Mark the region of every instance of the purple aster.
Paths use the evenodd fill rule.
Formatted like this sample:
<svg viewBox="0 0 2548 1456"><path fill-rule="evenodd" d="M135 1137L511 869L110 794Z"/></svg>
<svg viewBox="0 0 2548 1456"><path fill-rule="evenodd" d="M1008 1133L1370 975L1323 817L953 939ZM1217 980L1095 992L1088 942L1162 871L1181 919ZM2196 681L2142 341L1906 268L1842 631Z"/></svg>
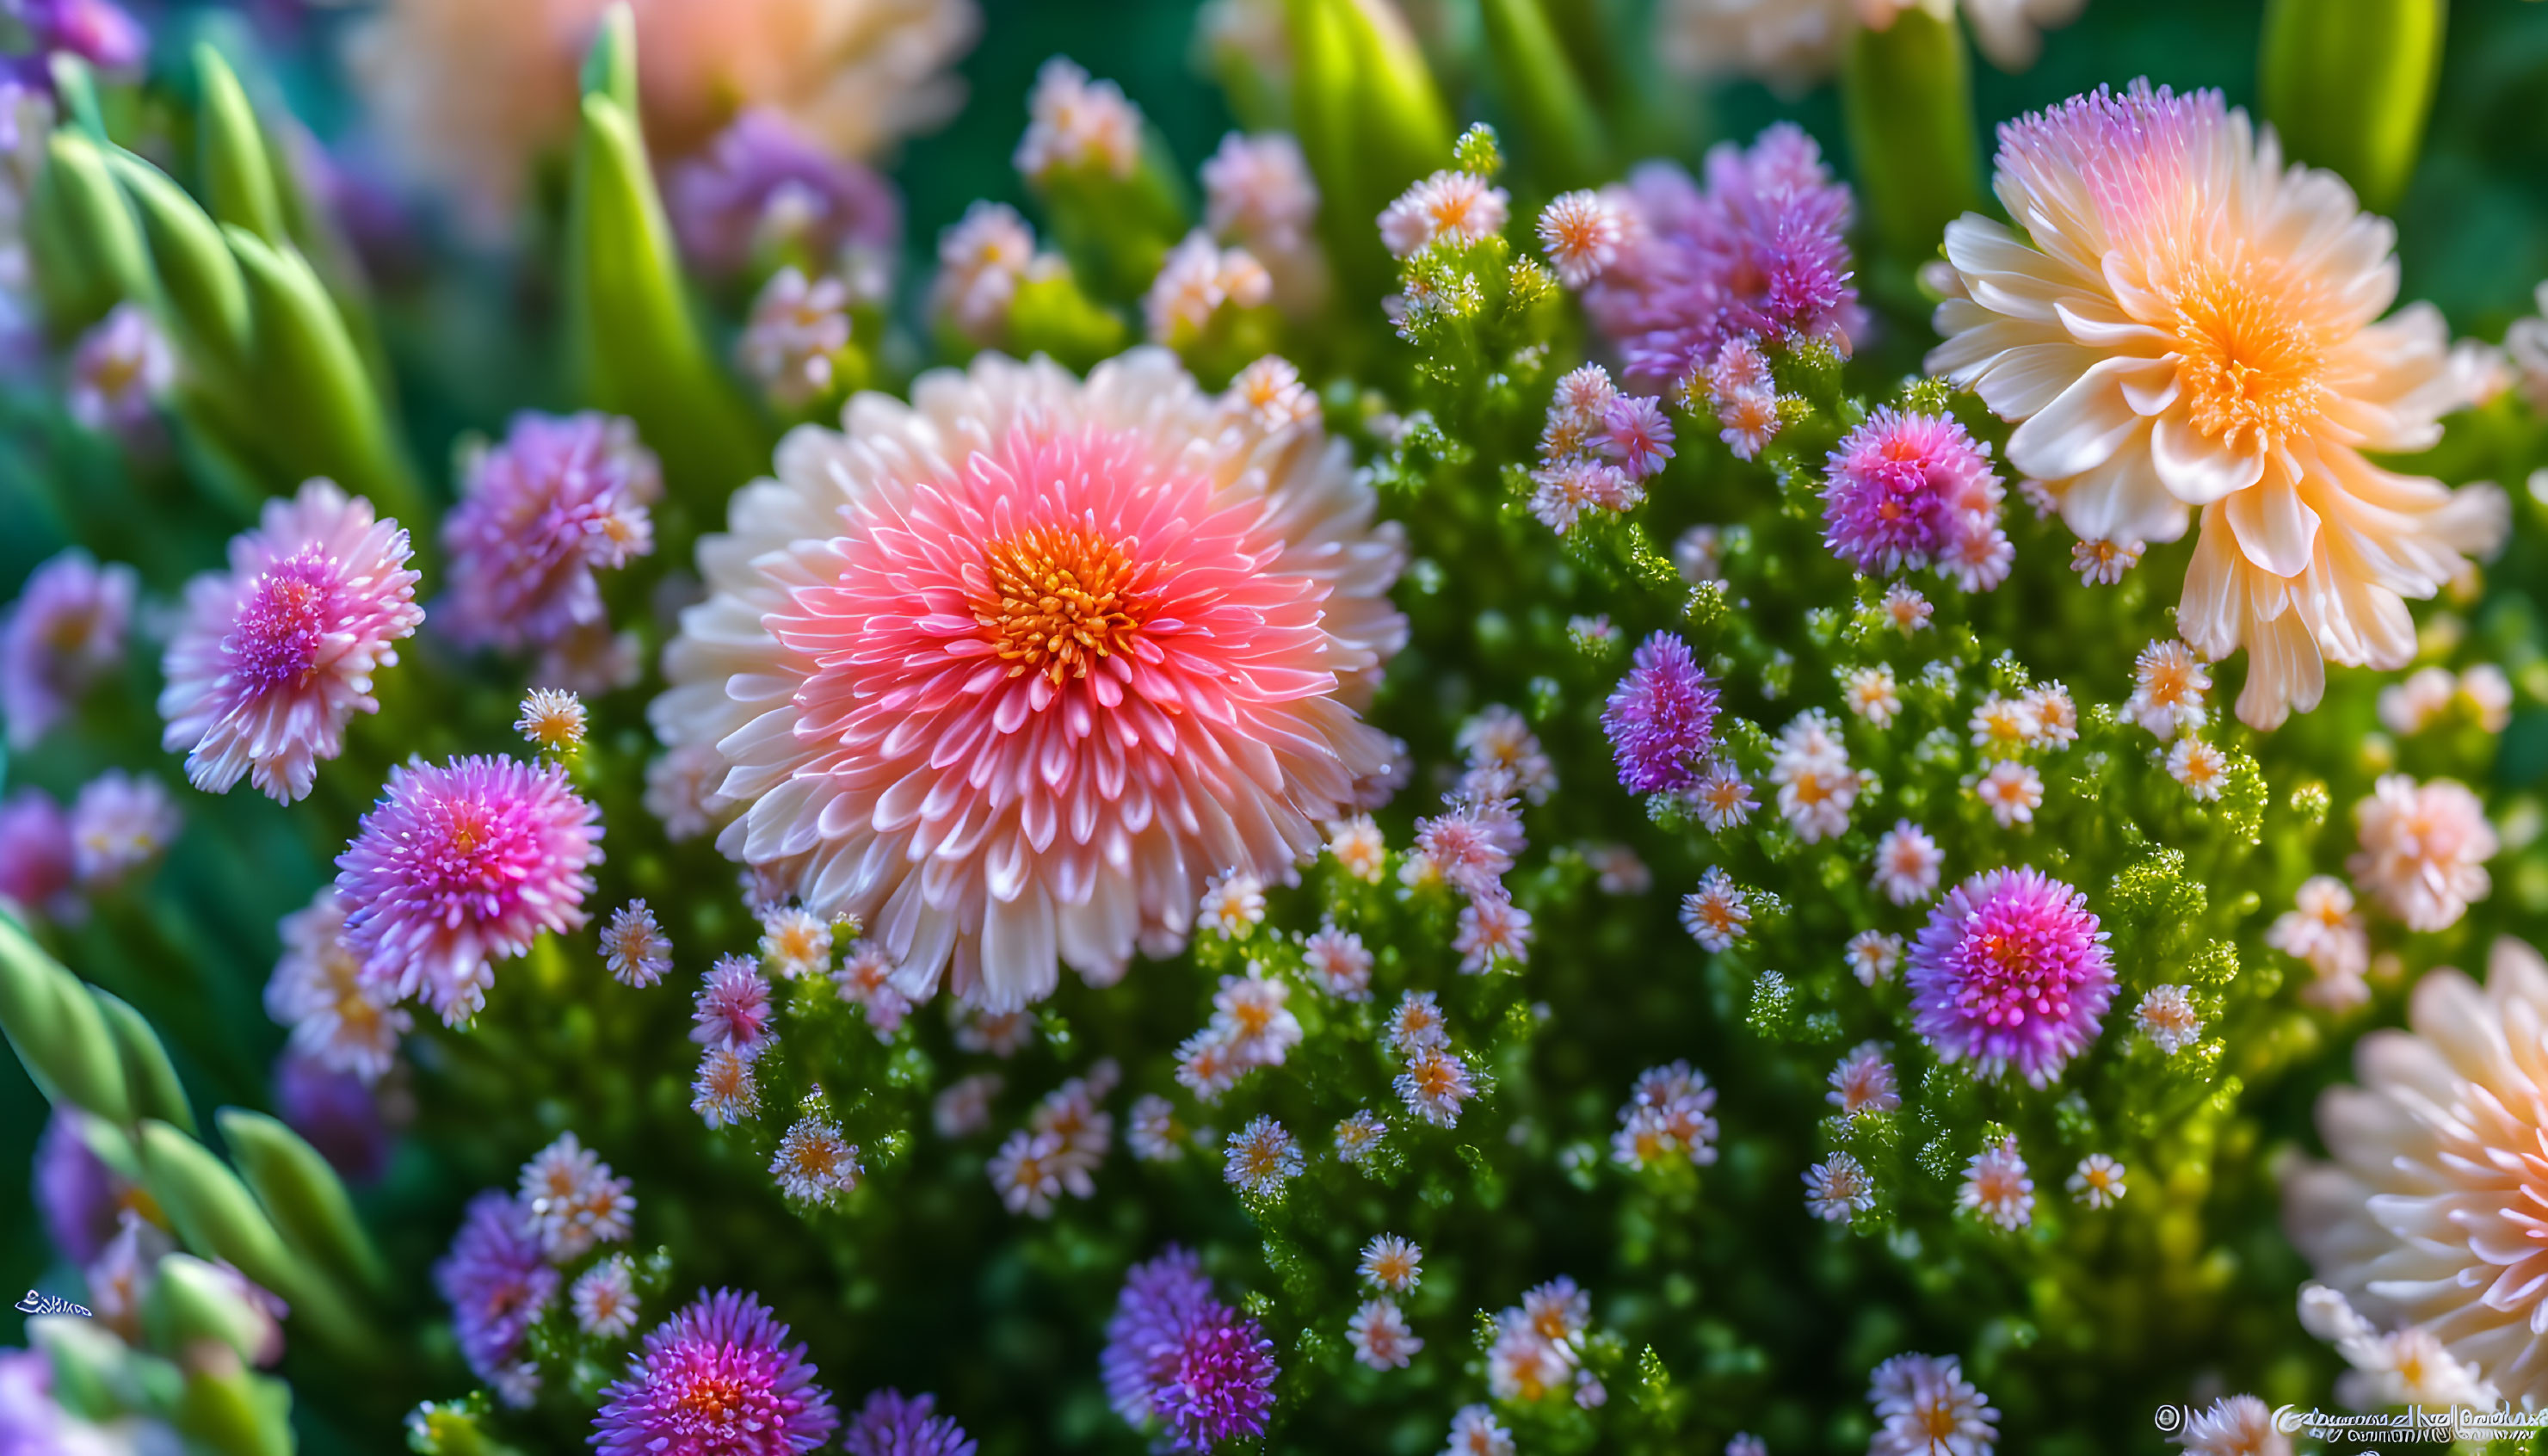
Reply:
<svg viewBox="0 0 2548 1456"><path fill-rule="evenodd" d="M1584 295L1594 323L1619 347L1628 378L1658 389L1673 386L1711 360L1725 340L1746 335L1821 340L1847 353L1864 325L1844 236L1853 213L1850 193L1831 178L1812 139L1789 123L1766 130L1748 150L1722 142L1705 156L1705 191L1677 165L1657 161L1640 167L1614 196L1636 222L1618 259Z"/></svg>
<svg viewBox="0 0 2548 1456"><path fill-rule="evenodd" d="M842 1446L849 1456L974 1456L976 1444L953 1418L934 1415L935 1396L927 1394L907 1398L894 1389L874 1391L843 1431Z"/></svg>
<svg viewBox="0 0 2548 1456"><path fill-rule="evenodd" d="M724 1290L702 1296L647 1334L641 1351L630 1356L625 1376L605 1389L591 1443L602 1456L768 1456L808 1451L827 1443L840 1420L801 1344L787 1345L788 1328L752 1296Z"/></svg>
<svg viewBox="0 0 2548 1456"><path fill-rule="evenodd" d="M77 880L81 889L99 893L117 888L156 860L182 830L182 819L163 785L153 776L129 774L118 769L109 769L82 786L71 807L69 819Z"/></svg>
<svg viewBox="0 0 2548 1456"><path fill-rule="evenodd" d="M86 688L121 666L138 581L132 568L115 563L101 567L85 552L73 547L49 559L36 570L0 624L0 718L6 719L8 747L21 751L31 748L73 709Z"/></svg>
<svg viewBox="0 0 2548 1456"><path fill-rule="evenodd" d="M387 1170L391 1133L379 1097L357 1072L330 1068L317 1058L288 1052L278 1057L274 1069L276 1109L281 1120L318 1149L348 1183L365 1184L375 1181Z"/></svg>
<svg viewBox="0 0 2548 1456"><path fill-rule="evenodd" d="M528 1394L534 1373L519 1359L527 1330L545 1311L559 1290L560 1273L542 1260L540 1245L515 1198L500 1190L484 1190L470 1202L448 1253L432 1270L436 1288L451 1309L455 1334L471 1372L508 1395L508 1404L528 1404L510 1399L510 1393Z"/></svg>
<svg viewBox="0 0 2548 1456"><path fill-rule="evenodd" d="M703 976L701 986L694 999L694 1027L690 1039L706 1046L753 1055L767 1038L774 1013L769 985L756 962L741 956L720 956Z"/></svg>
<svg viewBox="0 0 2548 1456"><path fill-rule="evenodd" d="M437 767L416 761L397 768L338 864L337 891L349 910L341 941L363 963L363 975L395 998L422 996L453 1025L478 1011L493 977L492 961L523 955L541 931L572 932L587 923L582 901L595 887L589 868L601 861L599 812L576 792L559 764L468 756Z"/></svg>
<svg viewBox="0 0 2548 1456"><path fill-rule="evenodd" d="M1173 1449L1200 1452L1228 1440L1258 1435L1265 1430L1278 1369L1261 1326L1214 1297L1196 1255L1173 1244L1155 1258L1129 1271L1100 1363L1110 1400L1119 1413L1138 1428L1153 1417L1162 1423Z"/></svg>
<svg viewBox="0 0 2548 1456"><path fill-rule="evenodd" d="M1226 1441L1262 1435L1273 1401L1273 1384L1279 1373L1271 1342L1255 1320L1215 1301L1182 1330L1170 1378L1153 1394L1153 1409L1172 1435L1175 1449L1200 1452L1210 1450Z"/></svg>
<svg viewBox="0 0 2548 1456"><path fill-rule="evenodd" d="M1719 693L1695 662L1690 648L1681 638L1659 630L1635 651L1631 671L1610 694L1602 715L1603 728L1611 741L1622 786L1638 794L1679 791L1692 785L1714 747L1713 727Z"/></svg>
<svg viewBox="0 0 2548 1456"><path fill-rule="evenodd" d="M1910 951L1907 975L1916 1031L1945 1061L1969 1060L1980 1077L1995 1077L2012 1066L2033 1085L2043 1087L2094 1039L2116 989L2104 933L2081 892L2029 866L1985 870L1951 890L1936 908Z"/></svg>
<svg viewBox="0 0 2548 1456"><path fill-rule="evenodd" d="M441 538L450 558L448 597L434 619L459 643L512 651L553 645L575 628L606 619L593 572L617 567L654 549L648 507L663 492L654 455L639 445L632 421L595 412L554 417L527 411L515 416L505 441L479 453L466 469L461 499L445 519Z"/></svg>
<svg viewBox="0 0 2548 1456"><path fill-rule="evenodd" d="M806 139L778 113L757 109L744 112L714 139L704 156L676 166L668 183L668 209L683 251L709 273L730 274L746 268L759 244L776 241L799 242L817 267L826 264L847 244L882 250L894 247L900 232L900 206L891 185L870 168L834 157Z"/></svg>
<svg viewBox="0 0 2548 1456"><path fill-rule="evenodd" d="M35 1199L51 1241L70 1263L83 1267L93 1262L118 1231L120 1217L135 1190L91 1151L72 1117L57 1109L53 1112L38 1143L33 1178Z"/></svg>
<svg viewBox="0 0 2548 1456"><path fill-rule="evenodd" d="M1879 575L1928 565L1970 536L1997 536L2003 490L1986 453L1953 417L1880 408L1840 442L1828 457L1824 490L1826 547L1861 574Z"/></svg>
<svg viewBox="0 0 2548 1456"><path fill-rule="evenodd" d="M40 915L57 922L76 920L84 909L73 888L76 876L76 852L69 815L45 791L29 784L0 804L0 900L14 907L22 915Z"/></svg>
<svg viewBox="0 0 2548 1456"><path fill-rule="evenodd" d="M1119 1296L1118 1307L1107 1327L1108 1342L1101 1356L1101 1372L1112 1406L1129 1422L1138 1427L1151 1413L1153 1394L1172 1373L1174 1352L1181 1331L1204 1309L1216 1303L1197 1254L1173 1243L1152 1259L1130 1269Z"/></svg>

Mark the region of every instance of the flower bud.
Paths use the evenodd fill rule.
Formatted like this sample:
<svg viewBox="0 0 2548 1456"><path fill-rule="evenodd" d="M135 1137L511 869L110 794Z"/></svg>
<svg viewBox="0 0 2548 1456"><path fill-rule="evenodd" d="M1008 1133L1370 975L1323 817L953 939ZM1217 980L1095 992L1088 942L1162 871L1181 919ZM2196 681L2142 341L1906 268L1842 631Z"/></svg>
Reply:
<svg viewBox="0 0 2548 1456"><path fill-rule="evenodd" d="M1938 253L1946 224L1979 204L1976 134L1964 42L1952 21L1922 4L1903 9L1884 29L1861 28L1848 45L1844 99L1859 184L1876 237L1894 261L1909 264Z"/></svg>
<svg viewBox="0 0 2548 1456"><path fill-rule="evenodd" d="M356 1216L343 1183L323 1155L283 1123L262 1114L229 1107L217 1114L216 1122L242 1175L290 1244L352 1285L377 1289L387 1285L387 1269Z"/></svg>
<svg viewBox="0 0 2548 1456"><path fill-rule="evenodd" d="M199 1342L214 1341L253 1366L269 1364L282 1354L283 1337L280 1325L260 1295L237 1274L184 1253L170 1253L157 1264L142 1302L142 1325L147 1343L154 1349L184 1360Z"/></svg>
<svg viewBox="0 0 2548 1456"><path fill-rule="evenodd" d="M2387 213L2401 200L2412 175L2436 87L2441 62L2446 0L2274 0L2267 8L2260 65L2261 108L2294 160L2333 169L2352 184L2366 209Z"/></svg>
<svg viewBox="0 0 2548 1456"><path fill-rule="evenodd" d="M0 915L0 1026L31 1075L48 1095L120 1125L132 1118L122 1061L100 1006L77 978L50 958L12 919Z"/></svg>

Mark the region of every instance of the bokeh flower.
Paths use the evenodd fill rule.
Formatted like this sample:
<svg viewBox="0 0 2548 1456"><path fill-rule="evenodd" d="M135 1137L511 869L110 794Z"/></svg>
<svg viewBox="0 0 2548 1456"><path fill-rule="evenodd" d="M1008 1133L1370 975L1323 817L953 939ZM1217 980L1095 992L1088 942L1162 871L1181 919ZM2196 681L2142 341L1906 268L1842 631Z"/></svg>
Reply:
<svg viewBox="0 0 2548 1456"><path fill-rule="evenodd" d="M663 492L654 455L639 445L630 420L592 412L555 417L527 411L515 417L502 443L480 451L464 465L461 499L443 520L442 543L449 556L447 594L434 619L457 642L515 650L554 646L574 629L604 620L595 572L619 567L654 548L649 506Z"/></svg>
<svg viewBox="0 0 2548 1456"><path fill-rule="evenodd" d="M55 724L68 715L91 685L121 667L139 580L132 568L117 563L101 566L85 552L73 547L44 562L27 580L17 599L0 619L0 719L5 719L8 747L22 752L35 746Z"/></svg>

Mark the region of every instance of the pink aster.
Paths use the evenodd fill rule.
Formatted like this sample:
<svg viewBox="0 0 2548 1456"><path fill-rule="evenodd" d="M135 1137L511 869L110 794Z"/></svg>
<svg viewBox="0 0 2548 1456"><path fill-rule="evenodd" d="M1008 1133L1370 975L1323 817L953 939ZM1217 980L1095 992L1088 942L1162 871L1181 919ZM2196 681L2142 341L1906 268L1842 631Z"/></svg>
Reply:
<svg viewBox="0 0 2548 1456"><path fill-rule="evenodd" d="M2012 1068L2038 1088L2046 1085L2094 1039L2115 992L2116 980L2099 923L2082 893L2028 866L1985 870L1948 892L1911 948L1907 976L1916 1030L1945 1061L1971 1061L1978 1075L1994 1077Z"/></svg>
<svg viewBox="0 0 2548 1456"><path fill-rule="evenodd" d="M29 577L19 596L0 619L0 718L6 721L8 747L19 752L34 747L51 727L71 712L89 687L121 666L139 579L131 567L119 564L99 565L85 552L73 547L46 561Z"/></svg>
<svg viewBox="0 0 2548 1456"><path fill-rule="evenodd" d="M1048 995L1064 962L1101 985L1122 974L1137 944L1156 954L1183 943L1207 875L1235 868L1273 881L1323 844L1320 825L1349 813L1357 783L1390 768L1392 744L1356 714L1406 626L1385 595L1404 554L1342 447L1308 422L1267 433L1199 390L1171 356L1144 348L1098 367L1084 384L1051 365L986 357L918 382L911 407L864 397L849 410L846 435L800 430L779 454L778 477L736 496L730 533L701 543L710 599L685 613L652 716L668 743L715 743L733 766L719 791L749 807L718 839L726 855L785 877L815 915L859 914L916 1000L949 975L957 994L999 1011Z"/></svg>
<svg viewBox="0 0 2548 1456"><path fill-rule="evenodd" d="M601 861L599 812L577 792L557 764L466 756L438 766L416 761L397 768L338 864L337 890L349 909L342 941L363 962L364 974L397 998L421 996L453 1025L476 1013L493 979L493 961L522 955L541 931L573 932L587 923L582 901L595 886L589 869Z"/></svg>
<svg viewBox="0 0 2548 1456"><path fill-rule="evenodd" d="M1658 473L1673 456L1674 428L1662 409L1651 397L1623 396L1610 402L1603 410L1590 443L1602 454L1620 462L1620 468L1632 478L1640 480Z"/></svg>
<svg viewBox="0 0 2548 1456"><path fill-rule="evenodd" d="M1824 491L1825 546L1856 571L1871 577L1938 564L1944 573L1959 579L1958 564L1996 562L2004 539L1999 524L2003 488L1987 457L1988 446L1974 442L1958 421L1942 414L1897 411L1887 407L1878 409L1839 443L1827 460ZM1974 584L1984 591L2006 575L1979 569Z"/></svg>
<svg viewBox="0 0 2548 1456"><path fill-rule="evenodd" d="M770 987L758 964L746 956L721 956L704 975L695 997L691 1040L712 1048L734 1051L748 1056L756 1053L768 1039L774 1016Z"/></svg>
<svg viewBox="0 0 2548 1456"><path fill-rule="evenodd" d="M663 492L656 457L639 445L632 422L594 412L556 417L527 411L516 416L503 443L481 452L467 467L461 499L444 520L441 540L450 559L448 602L437 610L437 622L462 644L513 650L552 646L578 627L605 620L594 572L618 567L653 550L652 522L647 508Z"/></svg>
<svg viewBox="0 0 2548 1456"><path fill-rule="evenodd" d="M294 499L267 501L258 528L231 539L228 571L198 575L186 589L187 619L168 647L158 710L168 720L162 746L187 753L188 779L205 792L224 792L247 774L259 790L287 803L309 794L318 762L342 752L345 725L356 712L377 712L370 689L373 671L399 661L395 645L421 622L407 531L323 480L311 480Z"/></svg>
<svg viewBox="0 0 2548 1456"><path fill-rule="evenodd" d="M1706 154L1704 191L1678 165L1656 161L1636 169L1626 186L1609 194L1627 217L1617 257L1586 291L1585 303L1596 326L1619 347L1628 379L1656 388L1670 387L1713 360L1724 341L1741 335L1820 340L1846 353L1866 322L1855 291L1844 235L1853 212L1849 191L1832 179L1813 140L1791 124L1767 129L1749 149L1722 142Z"/></svg>
<svg viewBox="0 0 2548 1456"><path fill-rule="evenodd" d="M591 1443L599 1456L777 1456L814 1450L829 1441L840 1419L801 1343L786 1344L789 1329L754 1297L724 1290L702 1295L647 1335L641 1351L631 1355L623 1378L604 1389Z"/></svg>

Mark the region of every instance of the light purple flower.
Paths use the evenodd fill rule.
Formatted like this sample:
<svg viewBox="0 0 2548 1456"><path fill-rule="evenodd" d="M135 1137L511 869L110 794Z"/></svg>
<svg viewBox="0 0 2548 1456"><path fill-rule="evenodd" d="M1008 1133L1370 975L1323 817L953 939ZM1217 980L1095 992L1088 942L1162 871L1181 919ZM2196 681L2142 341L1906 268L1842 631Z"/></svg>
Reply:
<svg viewBox="0 0 2548 1456"><path fill-rule="evenodd" d="M74 419L87 428L130 441L145 435L155 421L158 404L176 382L175 354L146 310L129 303L119 305L81 336L71 356L63 403Z"/></svg>
<svg viewBox="0 0 2548 1456"><path fill-rule="evenodd" d="M82 786L69 813L76 874L81 889L99 893L117 888L157 858L179 834L182 821L164 786L156 778L110 769Z"/></svg>
<svg viewBox="0 0 2548 1456"><path fill-rule="evenodd" d="M102 70L125 73L138 69L148 52L149 33L127 11L110 0L19 0L8 9L26 29L38 55L64 50L75 54Z"/></svg>
<svg viewBox="0 0 2548 1456"><path fill-rule="evenodd" d="M493 976L492 961L523 955L541 931L571 932L587 923L583 901L595 887L589 868L601 861L599 813L574 789L558 764L467 756L436 767L418 761L397 768L338 864L337 890L348 911L342 941L363 962L365 975L400 999L421 995L453 1025L480 1010Z"/></svg>
<svg viewBox="0 0 2548 1456"><path fill-rule="evenodd" d="M460 500L445 519L441 538L450 558L448 594L435 619L456 641L468 646L494 646L506 651L552 646L580 627L605 620L594 572L618 567L653 550L652 524L647 508L663 492L656 457L638 443L633 422L593 411L558 417L527 411L516 415L504 442L480 453L467 468Z"/></svg>
<svg viewBox="0 0 2548 1456"><path fill-rule="evenodd" d="M953 1418L934 1414L935 1396L928 1394L905 1398L898 1390L886 1389L873 1392L844 1429L841 1444L848 1456L975 1456L975 1443Z"/></svg>
<svg viewBox="0 0 2548 1456"><path fill-rule="evenodd" d="M1618 346L1630 381L1667 389L1711 361L1725 340L1745 335L1822 340L1846 354L1865 325L1844 238L1853 208L1848 188L1833 181L1812 139L1789 123L1768 128L1748 150L1722 142L1705 157L1705 192L1678 165L1654 161L1636 169L1626 186L1609 194L1633 220L1617 258L1584 294L1596 326Z"/></svg>
<svg viewBox="0 0 2548 1456"><path fill-rule="evenodd" d="M1713 724L1718 710L1718 692L1682 639L1659 630L1635 651L1631 671L1611 692L1602 714L1602 725L1610 740L1623 788L1638 794L1680 791L1693 784L1714 748Z"/></svg>
<svg viewBox="0 0 2548 1456"><path fill-rule="evenodd" d="M35 571L0 625L0 718L6 718L8 747L20 751L30 749L76 706L78 698L96 682L120 668L138 582L132 568L119 564L100 566L85 552L73 547L51 558Z"/></svg>
<svg viewBox="0 0 2548 1456"><path fill-rule="evenodd" d="M312 480L292 500L268 500L258 528L231 539L228 571L200 575L187 586L187 620L167 648L159 711L168 721L162 746L187 753L188 779L205 792L224 792L247 774L261 791L286 803L308 795L319 761L341 754L345 726L355 712L376 712L371 674L398 661L395 644L421 623L408 535L395 521L375 520L369 501L348 498L329 481Z"/></svg>
<svg viewBox="0 0 2548 1456"><path fill-rule="evenodd" d="M667 185L668 212L684 253L709 274L731 274L749 265L757 248L770 243L799 243L814 266L828 265L846 244L886 251L899 242L900 204L890 184L868 167L832 156L803 137L782 115L756 108L743 113L717 136L703 156L675 167Z"/></svg>
<svg viewBox="0 0 2548 1456"><path fill-rule="evenodd" d="M0 804L0 898L23 915L40 915L57 922L77 921L85 908L74 891L76 857L69 817L57 802L40 788L28 784Z"/></svg>
<svg viewBox="0 0 2548 1456"><path fill-rule="evenodd" d="M2116 979L2102 932L2082 893L2028 866L1986 870L1950 889L1911 948L1906 978L1917 1032L1945 1061L1970 1061L1979 1076L1995 1077L2011 1067L2035 1086L2048 1085L2094 1038L2115 994Z"/></svg>
<svg viewBox="0 0 2548 1456"><path fill-rule="evenodd" d="M525 1405L528 1401L509 1398L516 1393L526 1397L537 1376L520 1360L526 1332L545 1311L558 1292L560 1273L542 1260L540 1246L514 1197L498 1190L486 1190L471 1200L448 1252L432 1271L436 1288L452 1311L455 1335L471 1371L507 1395L507 1404Z"/></svg>
<svg viewBox="0 0 2548 1456"><path fill-rule="evenodd" d="M1987 446L1974 443L1961 424L1946 415L1898 411L1879 407L1829 454L1824 480L1825 543L1835 556L1861 574L1878 575L1937 564L1962 586L1961 562L1992 562L2006 545L2000 522L2003 488L1987 457ZM2005 576L2005 562L1996 573L1972 585L1987 590Z"/></svg>
<svg viewBox="0 0 2548 1456"><path fill-rule="evenodd" d="M70 1263L83 1267L93 1262L118 1230L120 1213L135 1190L91 1151L73 1117L57 1109L51 1116L38 1143L33 1178L35 1200L49 1238Z"/></svg>
<svg viewBox="0 0 2548 1456"><path fill-rule="evenodd" d="M697 1299L646 1335L641 1351L631 1355L623 1378L606 1388L590 1442L600 1456L773 1456L810 1451L830 1441L840 1417L802 1343L786 1344L789 1331L757 1298L727 1289Z"/></svg>

